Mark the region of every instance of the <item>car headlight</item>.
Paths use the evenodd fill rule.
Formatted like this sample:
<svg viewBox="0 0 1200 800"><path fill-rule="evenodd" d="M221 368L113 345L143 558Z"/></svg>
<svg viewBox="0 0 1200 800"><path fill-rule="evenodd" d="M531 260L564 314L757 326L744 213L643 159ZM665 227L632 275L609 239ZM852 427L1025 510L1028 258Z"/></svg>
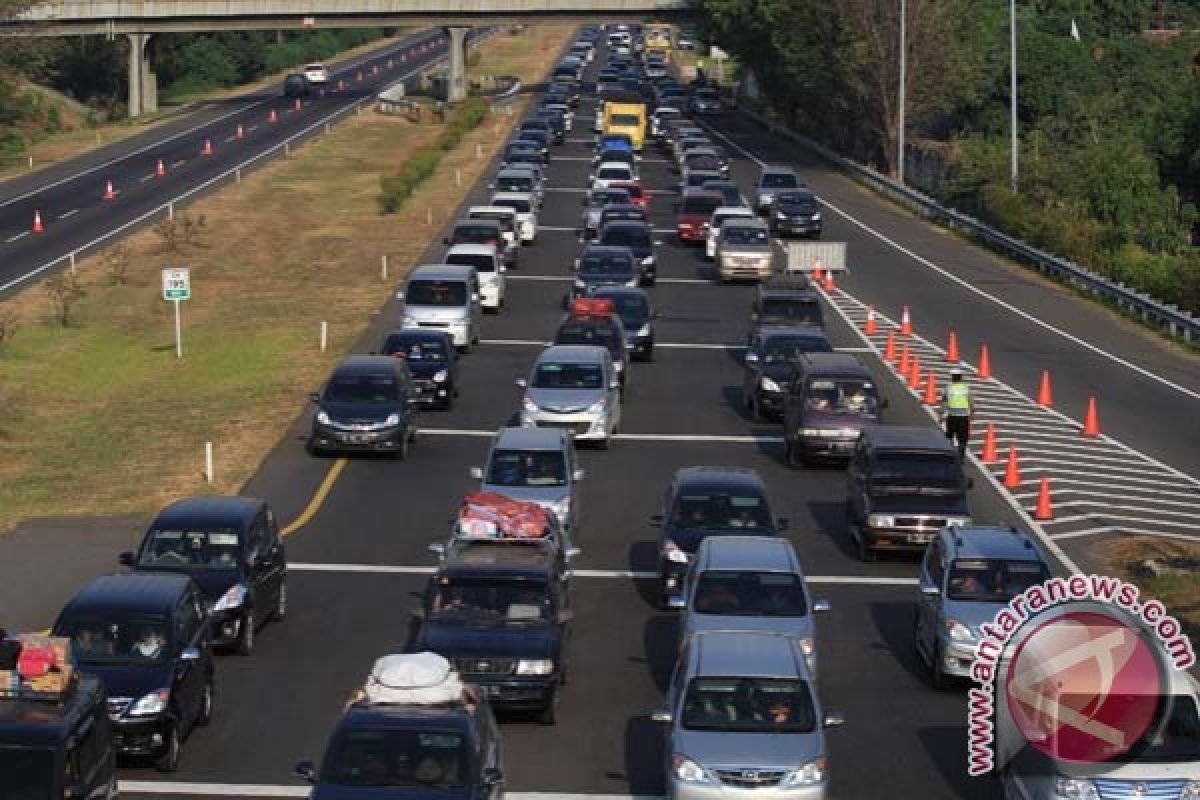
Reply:
<svg viewBox="0 0 1200 800"><path fill-rule="evenodd" d="M681 782L694 783L711 783L712 779L707 770L691 759L681 754L674 754L672 758L672 767L676 778Z"/></svg>
<svg viewBox="0 0 1200 800"><path fill-rule="evenodd" d="M814 221L819 221L821 220L821 216L820 212L814 212L811 216L811 220Z"/></svg>
<svg viewBox="0 0 1200 800"><path fill-rule="evenodd" d="M968 524L969 520L965 518L949 518L945 521L948 527L964 527Z"/></svg>
<svg viewBox="0 0 1200 800"><path fill-rule="evenodd" d="M331 419L328 414L324 411L319 411L316 417L317 423L324 425L328 425L332 424Z"/></svg>
<svg viewBox="0 0 1200 800"><path fill-rule="evenodd" d="M867 524L871 527L877 527L884 528L893 527L895 523L894 517L889 515L872 514L868 515Z"/></svg>
<svg viewBox="0 0 1200 800"><path fill-rule="evenodd" d="M804 765L799 769L791 771L784 779L783 786L809 786L821 783L825 779L827 765L825 758L821 758Z"/></svg>
<svg viewBox="0 0 1200 800"><path fill-rule="evenodd" d="M247 593L246 587L238 584L229 588L213 605L213 611L221 611L239 608L244 604Z"/></svg>
<svg viewBox="0 0 1200 800"><path fill-rule="evenodd" d="M664 543L663 552L667 560L677 563L685 564L689 563L688 554L680 548L677 544L669 540Z"/></svg>
<svg viewBox="0 0 1200 800"><path fill-rule="evenodd" d="M392 413L382 423L381 427L391 427L399 425L401 422L401 416L397 413Z"/></svg>
<svg viewBox="0 0 1200 800"><path fill-rule="evenodd" d="M525 397L523 401L523 407L526 412L531 413L537 413L540 411L540 407L528 397Z"/></svg>
<svg viewBox="0 0 1200 800"><path fill-rule="evenodd" d="M650 256L643 258L640 262L642 266L653 266L655 262L654 256Z"/></svg>
<svg viewBox="0 0 1200 800"><path fill-rule="evenodd" d="M522 659L518 660L516 675L523 675L543 676L552 674L554 670L554 661L551 659Z"/></svg>
<svg viewBox="0 0 1200 800"><path fill-rule="evenodd" d="M436 383L440 383L445 382L448 378L448 371L443 369L438 371L432 376L432 380Z"/></svg>
<svg viewBox="0 0 1200 800"><path fill-rule="evenodd" d="M639 284L639 277L634 277L625 282L625 287L636 288Z"/></svg>
<svg viewBox="0 0 1200 800"><path fill-rule="evenodd" d="M1095 800L1099 797L1096 787L1090 780L1064 777L1055 777L1054 788L1056 796L1070 800Z"/></svg>
<svg viewBox="0 0 1200 800"><path fill-rule="evenodd" d="M599 414L605 413L606 409L606 399L603 398L596 401L587 408L588 413Z"/></svg>
<svg viewBox="0 0 1200 800"><path fill-rule="evenodd" d="M776 219L782 221L786 221L788 217L783 211L776 211L775 216Z"/></svg>
<svg viewBox="0 0 1200 800"><path fill-rule="evenodd" d="M651 335L651 327L649 323L647 323L637 330L635 335L638 337L647 337Z"/></svg>
<svg viewBox="0 0 1200 800"><path fill-rule="evenodd" d="M810 637L808 638L802 638L798 640L799 645L801 650L805 656L812 656L815 651L815 640Z"/></svg>
<svg viewBox="0 0 1200 800"><path fill-rule="evenodd" d="M165 688L147 694L138 699L128 710L128 716L148 716L160 714L166 710L170 697L170 690Z"/></svg>
<svg viewBox="0 0 1200 800"><path fill-rule="evenodd" d="M771 378L763 375L759 383L763 391L770 392L781 392L780 385Z"/></svg>
<svg viewBox="0 0 1200 800"><path fill-rule="evenodd" d="M969 642L974 639L974 635L969 626L953 618L947 618L944 622L944 626L948 634L953 641L962 642Z"/></svg>

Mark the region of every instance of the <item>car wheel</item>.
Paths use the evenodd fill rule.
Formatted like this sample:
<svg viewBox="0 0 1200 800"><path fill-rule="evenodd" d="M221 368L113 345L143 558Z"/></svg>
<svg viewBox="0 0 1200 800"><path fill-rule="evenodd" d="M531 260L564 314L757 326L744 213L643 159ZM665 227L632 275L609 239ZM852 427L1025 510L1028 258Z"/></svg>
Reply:
<svg viewBox="0 0 1200 800"><path fill-rule="evenodd" d="M178 770L181 752L181 744L178 724L173 724L168 731L162 753L155 760L155 767L159 772L172 773Z"/></svg>
<svg viewBox="0 0 1200 800"><path fill-rule="evenodd" d="M236 644L236 650L239 655L246 656L251 655L254 649L256 632L255 627L256 622L253 610L247 610L244 615L243 619L241 632Z"/></svg>
<svg viewBox="0 0 1200 800"><path fill-rule="evenodd" d="M211 723L214 703L214 685L213 681L210 677L206 682L203 691L200 709L196 721L196 726L205 726Z"/></svg>
<svg viewBox="0 0 1200 800"><path fill-rule="evenodd" d="M276 621L280 621L286 618L288 608L287 581L285 579L281 581L279 591L275 612L273 616Z"/></svg>

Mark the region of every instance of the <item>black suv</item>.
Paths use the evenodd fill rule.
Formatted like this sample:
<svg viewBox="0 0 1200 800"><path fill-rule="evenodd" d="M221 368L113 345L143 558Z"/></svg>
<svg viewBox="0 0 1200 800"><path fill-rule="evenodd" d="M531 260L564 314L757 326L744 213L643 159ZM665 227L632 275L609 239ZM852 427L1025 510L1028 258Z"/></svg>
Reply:
<svg viewBox="0 0 1200 800"><path fill-rule="evenodd" d="M612 300L616 314L621 320L625 330L627 347L633 360L653 361L655 337L653 320L659 315L654 309L646 291L639 288L616 286L609 286L594 290L591 295L596 298L604 298Z"/></svg>
<svg viewBox="0 0 1200 800"><path fill-rule="evenodd" d="M769 216L769 223L772 234L778 236L794 235L820 239L822 231L822 221L817 198L812 192L805 190L792 190L775 194L773 208Z"/></svg>
<svg viewBox="0 0 1200 800"><path fill-rule="evenodd" d="M307 98L311 96L312 92L312 87L306 76L300 73L295 73L286 75L283 85L283 96L287 98Z"/></svg>
<svg viewBox="0 0 1200 800"><path fill-rule="evenodd" d="M315 785L309 800L351 800L355 798L378 800L502 800L504 780L502 740L493 714L486 700L429 705L405 704L373 704L361 699L347 706L329 741L319 769L310 761L302 762L295 767L295 774Z"/></svg>
<svg viewBox="0 0 1200 800"><path fill-rule="evenodd" d="M773 517L763 481L754 470L740 467L688 467L677 471L664 497L663 513L651 517L651 524L662 529L659 550L659 573L661 604L663 608L682 608L684 604L683 585L689 566L703 540L709 536L726 535L777 536L789 526L786 519Z"/></svg>
<svg viewBox="0 0 1200 800"><path fill-rule="evenodd" d="M400 460L406 458L417 433L416 407L420 402L405 361L388 356L354 355L346 358L334 371L322 393L312 393L309 398L318 406L308 444L309 453L319 455L332 451L360 451L390 453Z"/></svg>
<svg viewBox="0 0 1200 800"><path fill-rule="evenodd" d="M212 617L211 629L214 646L235 648L241 655L248 655L254 650L256 629L270 619L283 619L287 610L286 578L287 568L286 555L273 509L264 499L237 496L188 498L165 507L154 520L137 551L121 553L119 562L138 571L174 572L189 575L199 587Z"/></svg>
<svg viewBox="0 0 1200 800"><path fill-rule="evenodd" d="M93 798L97 800L114 800L117 796L117 779L112 725L106 709L106 696L103 683L95 677L83 676L61 693L47 694L0 688L0 777L0 798Z"/></svg>
<svg viewBox="0 0 1200 800"><path fill-rule="evenodd" d="M575 275L570 293L564 299L564 306L569 307L570 301L580 297L593 295L599 289L611 286L627 286L636 287L639 281L640 271L633 252L627 247L588 245L574 264Z"/></svg>
<svg viewBox="0 0 1200 800"><path fill-rule="evenodd" d="M182 741L195 726L209 723L213 711L214 667L209 618L201 591L190 577L180 574L127 573L98 577L66 604L53 627L53 635L71 639L74 658L79 669L100 679L105 684L109 715L115 726L116 747L120 755L152 757L160 771L173 772L178 768Z"/></svg>
<svg viewBox="0 0 1200 800"><path fill-rule="evenodd" d="M642 286L655 286L657 274L655 247L656 243L649 223L636 221L616 220L606 224L598 231L596 245L627 247L632 250L639 263Z"/></svg>
<svg viewBox="0 0 1200 800"><path fill-rule="evenodd" d="M763 421L769 416L778 416L783 410L785 393L796 361L806 353L831 353L833 348L822 331L804 327L760 327L753 332L744 359L744 373L742 395L744 407L754 421Z"/></svg>
<svg viewBox="0 0 1200 800"><path fill-rule="evenodd" d="M443 331L414 329L401 329L389 333L385 340L381 351L383 355L402 358L407 365L416 397L425 405L450 410L455 398L459 397L459 355L449 334Z"/></svg>
<svg viewBox="0 0 1200 800"><path fill-rule="evenodd" d="M773 277L759 284L756 290L751 312L751 325L804 325L822 329L824 323L822 311L817 294L805 276L799 274Z"/></svg>
<svg viewBox="0 0 1200 800"><path fill-rule="evenodd" d="M964 475L957 449L940 431L932 427L881 425L867 428L858 440L848 471L847 526L862 561L874 560L877 549L922 550L941 528L971 524L967 493L973 482Z"/></svg>
<svg viewBox="0 0 1200 800"><path fill-rule="evenodd" d="M565 651L573 612L570 604L567 559L575 553L567 550L560 530L543 540L506 541L452 540L449 544L430 546L443 560L429 584L421 606L413 615L423 622L415 639L416 650L433 650L451 661L465 680L480 687L495 707L515 711L537 711L541 722L552 724L555 720L559 686L566 681Z"/></svg>

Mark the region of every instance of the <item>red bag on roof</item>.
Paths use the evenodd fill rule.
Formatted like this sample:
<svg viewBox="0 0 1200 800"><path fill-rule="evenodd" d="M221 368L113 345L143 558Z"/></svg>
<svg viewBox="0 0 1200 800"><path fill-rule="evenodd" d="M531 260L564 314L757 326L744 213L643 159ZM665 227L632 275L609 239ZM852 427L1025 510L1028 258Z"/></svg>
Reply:
<svg viewBox="0 0 1200 800"><path fill-rule="evenodd" d="M34 678L42 676L59 667L58 655L52 646L24 646L21 651L17 663L18 674L23 678Z"/></svg>
<svg viewBox="0 0 1200 800"><path fill-rule="evenodd" d="M464 499L458 515L457 528L460 535L491 538L545 538L549 533L549 513L536 503L515 500L499 493L481 491L469 494Z"/></svg>
<svg viewBox="0 0 1200 800"><path fill-rule="evenodd" d="M573 300L570 309L570 314L574 317L603 316L612 316L615 312L615 307L612 298L581 297Z"/></svg>

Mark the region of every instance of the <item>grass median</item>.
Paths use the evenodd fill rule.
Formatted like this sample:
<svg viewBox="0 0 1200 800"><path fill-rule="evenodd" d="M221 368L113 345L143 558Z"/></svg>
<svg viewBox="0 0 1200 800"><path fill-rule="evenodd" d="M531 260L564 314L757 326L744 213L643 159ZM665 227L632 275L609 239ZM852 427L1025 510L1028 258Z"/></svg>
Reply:
<svg viewBox="0 0 1200 800"><path fill-rule="evenodd" d="M521 116L519 104L512 115L494 114L442 158L435 174L393 215L381 216L378 209L379 176L395 170L411 152L436 138L444 126L364 113L231 188L177 213L174 226L161 224L79 264L77 274L43 282L0 304L0 472L0 531L8 531L28 517L149 513L171 499L192 494L237 492L303 407L305 397L348 350L505 139L505 129ZM574 28L544 25L483 42L478 72L490 72L492 59L517 50L524 54L507 69L529 84L544 75ZM193 298L183 303L183 359L175 359L172 307L161 298L160 270L183 265L191 269ZM214 483L204 482L204 446L215 444ZM83 294L68 302L68 326L61 325L63 307L49 289L69 298L76 283ZM328 350L318 349L321 321L329 326ZM390 277L381 277L381 256L389 256Z"/></svg>

